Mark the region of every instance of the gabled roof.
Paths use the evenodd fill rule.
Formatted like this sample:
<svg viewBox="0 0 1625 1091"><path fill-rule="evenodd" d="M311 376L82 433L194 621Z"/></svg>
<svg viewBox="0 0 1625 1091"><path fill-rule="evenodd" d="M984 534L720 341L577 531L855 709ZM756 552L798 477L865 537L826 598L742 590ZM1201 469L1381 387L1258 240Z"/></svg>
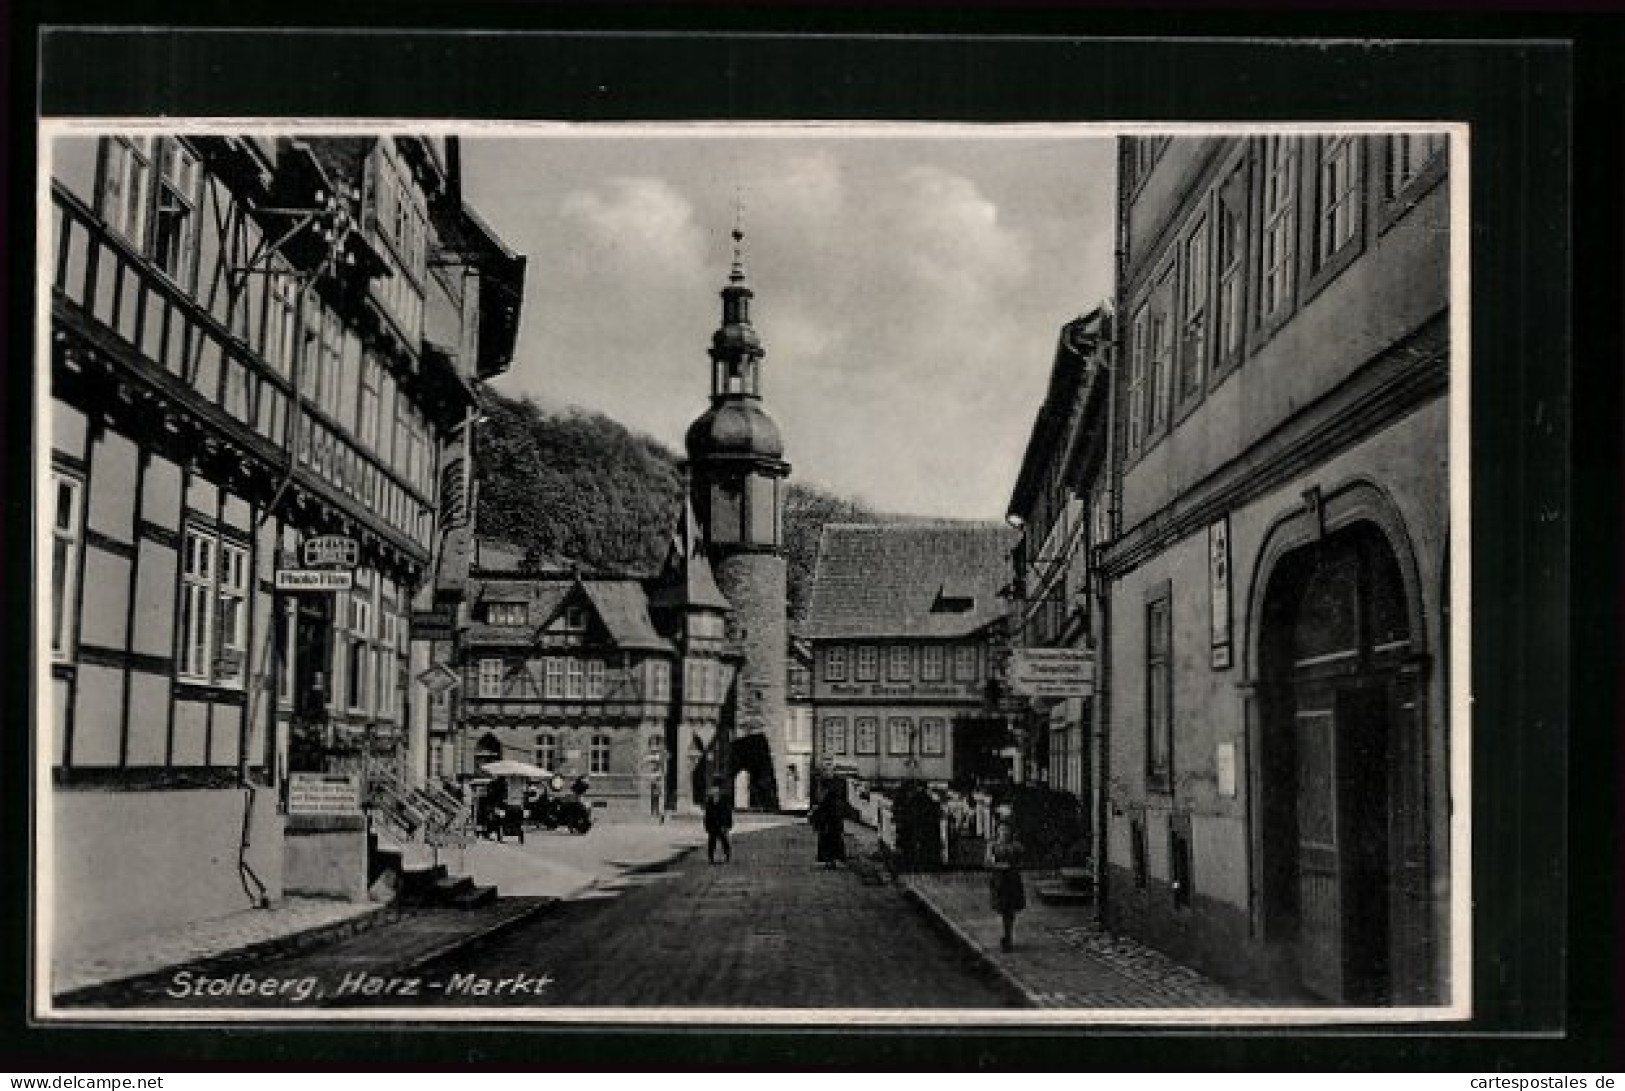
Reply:
<svg viewBox="0 0 1625 1091"><path fill-rule="evenodd" d="M642 585L631 580L586 580L579 585L614 643L621 648L669 649L672 645L656 631L649 616L649 602Z"/></svg>
<svg viewBox="0 0 1625 1091"><path fill-rule="evenodd" d="M1011 579L1010 553L1018 538L1016 532L998 523L942 521L900 524L829 524L823 528L804 635L810 639L877 637L955 638L974 634L1005 615L1009 606L999 593Z"/></svg>
<svg viewBox="0 0 1625 1091"><path fill-rule="evenodd" d="M525 627L502 626L476 621L469 626L468 639L471 644L486 645L532 643L571 601L578 600L595 615L611 642L619 648L670 650L673 645L657 631L650 617L647 597L641 584L633 579L585 579L566 573L525 575L516 574L495 578L476 578L475 602L526 602L529 606L529 622Z"/></svg>

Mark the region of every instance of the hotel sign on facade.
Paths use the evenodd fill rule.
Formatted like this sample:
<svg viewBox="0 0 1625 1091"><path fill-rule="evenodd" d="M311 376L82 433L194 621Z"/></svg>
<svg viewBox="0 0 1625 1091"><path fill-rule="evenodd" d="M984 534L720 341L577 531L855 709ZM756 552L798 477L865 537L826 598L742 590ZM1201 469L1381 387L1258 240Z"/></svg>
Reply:
<svg viewBox="0 0 1625 1091"><path fill-rule="evenodd" d="M1086 649L1054 648L1023 648L1012 651L1008 666L1008 685L1013 694L1037 698L1067 698L1092 696L1094 692L1095 669L1093 652Z"/></svg>
<svg viewBox="0 0 1625 1091"><path fill-rule="evenodd" d="M834 681L823 683L821 696L860 699L906 699L953 700L976 699L980 697L980 686L974 682L927 681L905 682L857 681Z"/></svg>

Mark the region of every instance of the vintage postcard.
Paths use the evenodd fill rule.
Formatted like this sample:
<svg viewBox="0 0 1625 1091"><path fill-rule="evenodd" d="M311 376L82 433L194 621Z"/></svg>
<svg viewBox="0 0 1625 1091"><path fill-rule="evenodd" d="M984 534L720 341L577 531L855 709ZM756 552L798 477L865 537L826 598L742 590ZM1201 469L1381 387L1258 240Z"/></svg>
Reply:
<svg viewBox="0 0 1625 1091"><path fill-rule="evenodd" d="M1469 129L1445 123L1227 124L519 123L106 116L42 121L39 199L34 1008L43 1022L458 1020L674 1024L1285 1025L1462 1020L1472 1015L1467 438Z"/></svg>

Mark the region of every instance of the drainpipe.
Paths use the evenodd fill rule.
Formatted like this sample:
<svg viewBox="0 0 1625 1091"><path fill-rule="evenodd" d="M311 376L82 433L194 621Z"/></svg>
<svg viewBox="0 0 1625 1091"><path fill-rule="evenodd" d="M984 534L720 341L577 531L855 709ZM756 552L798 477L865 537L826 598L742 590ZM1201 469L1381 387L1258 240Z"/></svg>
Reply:
<svg viewBox="0 0 1625 1091"><path fill-rule="evenodd" d="M1105 541L1099 545L1096 565L1098 629L1095 709L1096 729L1099 741L1096 772L1096 900L1098 921L1104 928L1106 924L1106 899L1109 881L1107 864L1108 834L1111 807L1108 796L1111 762L1110 738L1111 730L1112 635L1111 582L1098 561L1104 558ZM1118 529L1117 465L1116 461L1117 347L1119 339L1118 325L1113 314L1111 335L1106 349L1107 411L1105 464L1106 483L1103 494L1107 513L1106 542L1115 539Z"/></svg>
<svg viewBox="0 0 1625 1091"><path fill-rule="evenodd" d="M1121 505L1117 451L1118 364L1122 357L1121 300L1127 261L1128 204L1122 186L1125 145L1119 140L1118 155L1113 297L1104 364L1107 388L1105 472L1106 540L1100 544L1103 559L1106 545L1120 535ZM1109 792L1111 766L1112 620L1111 581L1098 563L1096 567L1100 623L1097 660L1096 720L1099 743L1099 760L1096 772L1097 806L1096 906L1098 922L1104 930L1108 921L1107 906L1110 882L1107 861L1109 844L1108 825L1111 815Z"/></svg>

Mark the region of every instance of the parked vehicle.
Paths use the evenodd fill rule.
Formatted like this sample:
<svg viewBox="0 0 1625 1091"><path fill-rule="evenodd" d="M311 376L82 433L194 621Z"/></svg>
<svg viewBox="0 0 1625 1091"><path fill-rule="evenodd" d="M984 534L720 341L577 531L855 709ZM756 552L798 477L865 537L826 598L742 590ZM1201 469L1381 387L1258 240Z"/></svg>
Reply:
<svg viewBox="0 0 1625 1091"><path fill-rule="evenodd" d="M576 834L585 835L592 827L591 809L576 795L544 794L529 804L529 819L535 824L549 830L564 828Z"/></svg>

